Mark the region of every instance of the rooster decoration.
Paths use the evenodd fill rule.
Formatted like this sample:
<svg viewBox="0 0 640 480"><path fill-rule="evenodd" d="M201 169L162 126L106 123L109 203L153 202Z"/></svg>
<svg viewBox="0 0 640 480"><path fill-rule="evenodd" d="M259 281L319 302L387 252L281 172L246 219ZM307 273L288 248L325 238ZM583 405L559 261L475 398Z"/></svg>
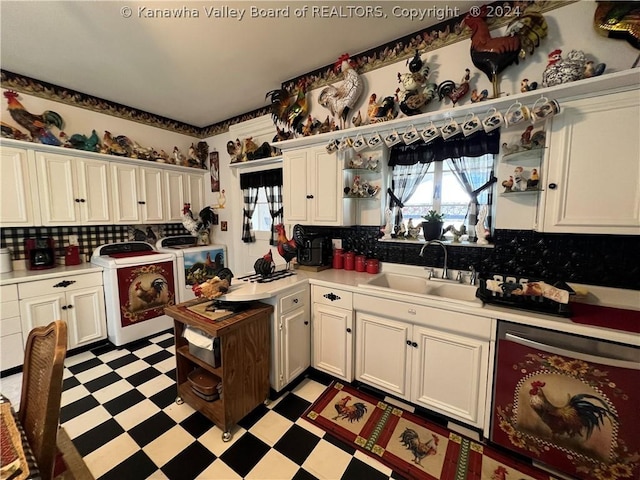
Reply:
<svg viewBox="0 0 640 480"><path fill-rule="evenodd" d="M15 122L29 131L33 140L45 144L59 146L63 143L49 130L53 126L57 127L60 131L64 126L64 122L61 116L56 112L47 110L40 115L36 115L28 112L18 100L18 93L8 89L4 94L8 101L8 108L10 115Z"/></svg>
<svg viewBox="0 0 640 480"><path fill-rule="evenodd" d="M557 49L548 54L548 64L543 73L542 84L544 87L548 87L562 84L594 76L598 76L602 74L607 66L603 62L596 65L591 61L587 61L585 54L581 51L576 50L572 50L567 54L566 58L562 58L562 50Z"/></svg>
<svg viewBox="0 0 640 480"><path fill-rule="evenodd" d="M430 70L424 63L421 58L418 51L416 50L414 57L407 61L410 73L401 74L397 73L398 81L401 85L397 92L401 94L399 101L399 108L404 114L409 116L421 113L421 109L436 97L436 84L427 81Z"/></svg>
<svg viewBox="0 0 640 480"><path fill-rule="evenodd" d="M271 275L275 270L275 265L272 254L270 249L269 252L262 257L256 260L254 264L254 270L256 274L259 274L263 277L267 277Z"/></svg>
<svg viewBox="0 0 640 480"><path fill-rule="evenodd" d="M148 288L143 287L140 281L136 282L134 286L135 295L145 304L153 304L161 301L160 297L164 289L166 289L168 284L165 279L160 277L153 280Z"/></svg>
<svg viewBox="0 0 640 480"><path fill-rule="evenodd" d="M640 4L636 1L599 1L594 16L594 26L601 35L617 39L626 39L635 49L640 49Z"/></svg>
<svg viewBox="0 0 640 480"><path fill-rule="evenodd" d="M199 218L195 219L191 210L191 206L189 203L185 203L183 207L182 223L185 229L193 236L197 237L208 230L210 226L214 225L216 215L212 207L208 206L202 209L199 214Z"/></svg>
<svg viewBox="0 0 640 480"><path fill-rule="evenodd" d="M456 85L454 81L450 80L446 80L439 84L437 88L437 91L440 102L446 97L450 99L455 107L456 103L469 92L470 70L467 68L463 77L459 85Z"/></svg>
<svg viewBox="0 0 640 480"><path fill-rule="evenodd" d="M435 434L432 434L432 438L423 443L420 439L417 432L410 428L405 428L404 432L400 435L400 440L404 447L405 447L413 453L414 457L413 462L421 466L422 459L428 456L435 455L437 452L437 447L439 440Z"/></svg>
<svg viewBox="0 0 640 480"><path fill-rule="evenodd" d="M488 26L485 21L488 12L485 5L480 10L480 14L476 16L469 14L464 18L463 23L471 29L471 46L470 50L472 63L487 76L492 83L494 99L500 96L498 76L502 71L513 63L518 64L520 58L524 59L527 54L531 55L540 42L542 38L546 37L548 26L542 14L532 9L528 9L521 15L514 18L507 27L507 35L499 37L491 37Z"/></svg>
<svg viewBox="0 0 640 480"><path fill-rule="evenodd" d="M372 93L369 99L369 103L367 113L369 119L369 123L378 123L394 119L398 114L396 110L396 99L392 96L388 96L378 101L376 93Z"/></svg>
<svg viewBox="0 0 640 480"><path fill-rule="evenodd" d="M274 123L278 129L282 128L301 134L304 121L306 120L308 112L308 106L306 98L306 93L303 85L298 85L290 92L283 88L270 91L266 94L265 99L269 98L271 102L271 115Z"/></svg>
<svg viewBox="0 0 640 480"><path fill-rule="evenodd" d="M347 395L337 402L336 401L335 408L338 414L332 420L343 419L348 420L351 424L355 421L360 421L368 409L365 404L361 402L355 402L351 405L347 405L351 399L351 397Z"/></svg>
<svg viewBox="0 0 640 480"><path fill-rule="evenodd" d="M302 245L302 229L297 224L294 228L294 236L290 239L287 238L284 225L282 224L278 224L274 226L277 234L277 250L280 256L285 260L287 269L289 269L291 260L297 257L298 248Z"/></svg>
<svg viewBox="0 0 640 480"><path fill-rule="evenodd" d="M550 430L553 437L564 436L568 437L583 436L585 440L589 440L595 428L600 429L606 417L613 423L618 421L617 416L601 398L590 394L579 394L569 397L564 405L556 406L549 401L544 392L545 382L533 381L531 385L529 403L531 407Z"/></svg>
<svg viewBox="0 0 640 480"><path fill-rule="evenodd" d="M341 71L344 76L344 83L339 87L329 86L324 88L320 93L318 99L318 103L329 110L333 116L339 118L340 128L344 129L350 116L349 114L364 90L363 80L353 68L348 54L343 54L334 65L334 71Z"/></svg>

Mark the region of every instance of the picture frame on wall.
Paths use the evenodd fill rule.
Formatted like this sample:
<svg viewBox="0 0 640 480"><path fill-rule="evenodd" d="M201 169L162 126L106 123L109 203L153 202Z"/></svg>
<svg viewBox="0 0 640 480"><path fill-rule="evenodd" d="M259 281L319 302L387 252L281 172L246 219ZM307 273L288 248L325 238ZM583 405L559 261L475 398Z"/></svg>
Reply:
<svg viewBox="0 0 640 480"><path fill-rule="evenodd" d="M220 192L220 182L219 159L219 153L216 151L214 151L209 154L210 167L211 185L211 192Z"/></svg>

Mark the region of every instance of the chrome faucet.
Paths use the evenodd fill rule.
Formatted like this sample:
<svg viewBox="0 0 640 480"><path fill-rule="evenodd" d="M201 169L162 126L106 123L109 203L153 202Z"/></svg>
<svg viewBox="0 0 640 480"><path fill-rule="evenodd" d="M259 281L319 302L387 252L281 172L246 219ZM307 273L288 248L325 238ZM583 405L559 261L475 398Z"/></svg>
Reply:
<svg viewBox="0 0 640 480"><path fill-rule="evenodd" d="M448 274L448 269L447 265L448 255L446 247L440 240L430 240L425 243L420 251L419 255L423 258L425 248L432 244L436 244L441 246L444 251L444 263L442 275L442 279L447 280L449 279Z"/></svg>

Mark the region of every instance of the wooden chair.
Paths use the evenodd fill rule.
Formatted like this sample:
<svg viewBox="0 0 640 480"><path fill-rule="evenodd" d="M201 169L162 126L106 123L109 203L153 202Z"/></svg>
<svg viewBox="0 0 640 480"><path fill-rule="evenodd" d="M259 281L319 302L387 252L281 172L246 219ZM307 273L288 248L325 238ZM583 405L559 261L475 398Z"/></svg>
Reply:
<svg viewBox="0 0 640 480"><path fill-rule="evenodd" d="M52 480L57 446L56 442L59 420L65 355L67 348L67 324L59 319L44 327L37 327L30 331L26 344L20 405L18 417L24 429L35 458L43 480Z"/></svg>

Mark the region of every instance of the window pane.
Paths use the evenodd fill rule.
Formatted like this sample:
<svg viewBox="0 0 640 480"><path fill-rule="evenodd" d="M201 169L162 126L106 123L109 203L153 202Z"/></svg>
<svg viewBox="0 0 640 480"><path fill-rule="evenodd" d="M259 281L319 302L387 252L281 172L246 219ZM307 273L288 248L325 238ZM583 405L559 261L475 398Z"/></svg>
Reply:
<svg viewBox="0 0 640 480"><path fill-rule="evenodd" d="M266 197L266 192L264 188L260 188L258 192L258 196L255 209L252 218L253 231L270 231L272 222Z"/></svg>
<svg viewBox="0 0 640 480"><path fill-rule="evenodd" d="M422 216L426 214L429 210L433 208L434 186L434 172L429 172L424 177L421 183L417 188L413 195L406 201L402 210L405 222L412 218L414 219L414 225L420 223Z"/></svg>

